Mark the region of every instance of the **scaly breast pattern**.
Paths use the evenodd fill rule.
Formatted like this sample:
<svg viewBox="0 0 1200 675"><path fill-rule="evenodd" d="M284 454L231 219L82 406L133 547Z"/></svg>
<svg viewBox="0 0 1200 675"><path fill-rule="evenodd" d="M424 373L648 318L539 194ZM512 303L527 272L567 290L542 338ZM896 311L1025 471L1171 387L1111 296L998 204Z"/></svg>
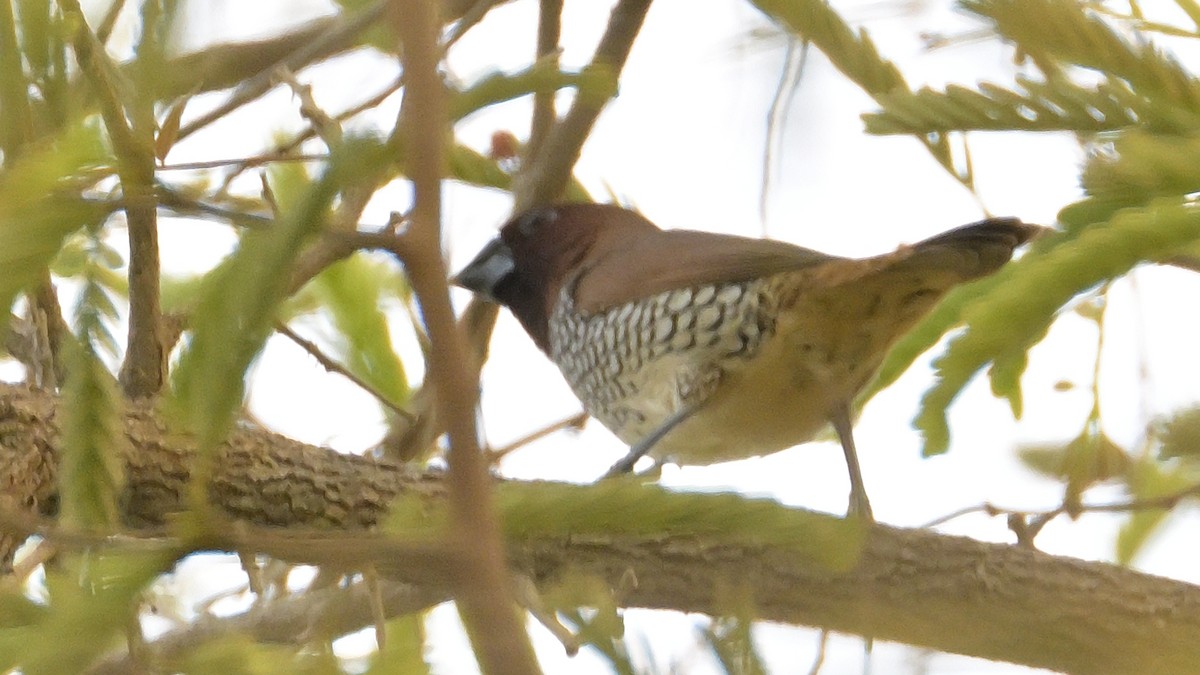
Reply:
<svg viewBox="0 0 1200 675"><path fill-rule="evenodd" d="M765 284L760 280L738 283L719 283L665 292L596 313L578 312L572 298L573 286L568 284L560 295L550 318L550 355L588 411L626 443L637 443L693 397L705 395L702 383L719 374L726 366L751 359L775 330L775 307L764 292Z"/></svg>

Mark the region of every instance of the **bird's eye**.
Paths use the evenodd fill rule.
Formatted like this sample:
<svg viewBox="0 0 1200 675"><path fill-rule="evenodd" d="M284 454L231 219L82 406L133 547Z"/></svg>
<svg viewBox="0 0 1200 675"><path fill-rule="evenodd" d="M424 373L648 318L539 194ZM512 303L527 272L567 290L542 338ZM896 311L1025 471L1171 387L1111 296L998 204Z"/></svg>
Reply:
<svg viewBox="0 0 1200 675"><path fill-rule="evenodd" d="M518 232L523 236L528 237L533 237L538 227L546 223L552 222L559 216L555 209L548 207L531 209L519 217L516 224Z"/></svg>

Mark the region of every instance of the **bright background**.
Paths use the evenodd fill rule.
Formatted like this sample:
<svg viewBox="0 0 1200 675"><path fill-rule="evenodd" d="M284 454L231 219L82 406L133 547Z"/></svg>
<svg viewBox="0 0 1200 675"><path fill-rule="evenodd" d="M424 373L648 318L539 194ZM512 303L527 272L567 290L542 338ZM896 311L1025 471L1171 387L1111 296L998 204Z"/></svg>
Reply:
<svg viewBox="0 0 1200 675"><path fill-rule="evenodd" d="M775 237L834 254L865 257L982 217L985 211L1053 225L1057 210L1080 196L1076 175L1085 149L1068 134L974 134L970 142L980 201L958 184L910 137L866 137L859 115L876 106L812 49L777 130L777 148L766 158L768 113L790 54L787 40L748 4L732 0L657 0L631 56L618 99L608 107L586 147L576 173L598 198L611 194L663 226ZM1010 508L1049 509L1060 503L1062 487L1021 467L1014 451L1022 444L1066 441L1078 434L1088 413L1098 331L1089 321L1068 313L1033 352L1025 383L1026 415L1019 421L977 381L952 408L952 450L942 457L921 459L919 437L910 425L920 393L932 381L927 358L868 405L855 431L866 480L878 520L913 527L986 500ZM1194 274L1163 268L1140 270L1111 290L1101 380L1105 430L1125 447L1138 447L1152 419L1200 399L1199 322L1187 299L1198 297ZM363 453L385 430L375 401L277 336L254 368L251 409L262 422L290 437ZM961 36L981 27L944 0L834 1L841 15L868 29L884 57L894 60L912 86L1011 80L1017 69L1010 50L994 39L958 39L931 51L921 35ZM489 442L498 446L579 411L579 405L558 374L507 313L502 313L483 375L482 426ZM830 439L758 459L702 468L666 468L662 481L681 490L730 490L833 513L844 511L848 487L840 448ZM184 49L267 35L336 10L319 0L210 0L188 3ZM167 163L250 156L271 146L263 131L296 131L304 126L291 93L282 88L175 147ZM522 69L531 59L537 2L518 0L493 11L450 54L451 75L468 83L494 71ZM581 432L560 432L512 454L500 467L507 477L592 481L627 449L594 421ZM637 663L654 672L716 672L699 631L706 617L629 610L626 631ZM508 217L508 195L451 185L446 188L446 250L453 270L462 266ZM334 113L386 85L399 72L395 61L362 50L301 73L318 102ZM178 274L204 271L233 248L234 235L222 226L179 218L163 218L164 270ZM1054 520L1036 542L1045 551L1091 559L1111 559L1118 518L1087 514L1080 521ZM243 583L236 560L205 555L187 562L161 590L181 594L180 617L192 616L195 603ZM874 672L1017 673L1027 669L879 643L872 657ZM1190 512L1145 550L1138 568L1200 583L1200 550L1184 532L1200 525ZM817 652L817 631L765 624L755 629L757 644L774 673L807 672ZM564 16L564 68L584 65L606 23L611 3L571 1ZM440 607L430 617L429 659L439 673L472 673L475 664L452 607ZM530 105L522 100L475 115L458 126L460 140L483 151L497 129L524 136ZM604 662L586 651L571 659L539 625L530 624L547 673L607 673ZM863 642L854 636L833 636L822 673L862 672ZM971 514L938 529L991 541L1014 541L1002 519ZM407 207L407 190L393 185L380 192L365 214L366 224L383 224L389 212ZM400 101L397 96L347 128L389 130ZM351 657L374 647L370 634L341 640L339 651ZM195 98L183 122L223 102L224 93ZM1087 493L1087 502L1118 501L1120 493L1100 488ZM395 339L419 362L411 337L399 331ZM248 600L237 596L215 607L229 611ZM257 176L247 176L240 188L257 193ZM764 165L769 167L769 189L763 199Z"/></svg>

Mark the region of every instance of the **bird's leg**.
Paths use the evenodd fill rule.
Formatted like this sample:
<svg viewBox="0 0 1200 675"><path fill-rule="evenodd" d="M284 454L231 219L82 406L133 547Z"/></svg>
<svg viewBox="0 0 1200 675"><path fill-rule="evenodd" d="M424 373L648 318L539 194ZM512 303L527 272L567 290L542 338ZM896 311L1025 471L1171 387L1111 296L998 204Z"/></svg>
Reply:
<svg viewBox="0 0 1200 675"><path fill-rule="evenodd" d="M601 480L622 475L631 472L637 461L648 454L655 444L680 423L687 419L695 412L696 408L685 406L675 412L643 439L631 447L627 455L617 462L602 476Z"/></svg>
<svg viewBox="0 0 1200 675"><path fill-rule="evenodd" d="M654 446L667 434L702 408L716 390L722 379L723 373L719 367L709 366L697 371L680 375L676 382L677 409L645 437L632 446L628 454L611 467L601 479L609 478L630 472L637 461L648 454Z"/></svg>
<svg viewBox="0 0 1200 675"><path fill-rule="evenodd" d="M840 440L843 449L848 470L851 487L847 517L858 517L868 522L874 522L873 514L866 491L854 443L853 437L851 416L849 403L843 403L835 407L831 413L830 420Z"/></svg>

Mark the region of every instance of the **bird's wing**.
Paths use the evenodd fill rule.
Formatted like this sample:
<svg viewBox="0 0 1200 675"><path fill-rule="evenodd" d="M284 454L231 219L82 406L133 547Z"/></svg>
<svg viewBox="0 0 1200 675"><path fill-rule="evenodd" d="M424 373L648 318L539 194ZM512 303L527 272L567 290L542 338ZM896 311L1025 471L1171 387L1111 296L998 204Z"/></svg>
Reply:
<svg viewBox="0 0 1200 675"><path fill-rule="evenodd" d="M649 233L586 264L576 279L574 300L577 308L588 313L599 312L635 299L648 297L667 291L723 282L740 282L844 259L779 241L685 230L668 230Z"/></svg>

